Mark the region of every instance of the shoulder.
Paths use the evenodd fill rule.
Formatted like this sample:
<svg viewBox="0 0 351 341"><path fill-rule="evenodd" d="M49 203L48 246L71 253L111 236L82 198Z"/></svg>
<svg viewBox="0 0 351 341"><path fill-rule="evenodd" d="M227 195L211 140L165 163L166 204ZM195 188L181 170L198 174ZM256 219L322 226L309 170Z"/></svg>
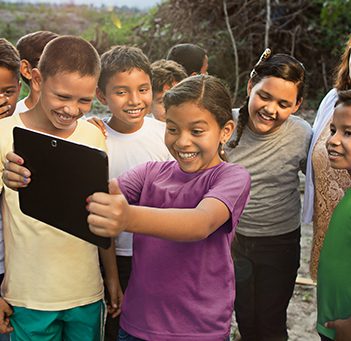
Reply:
<svg viewBox="0 0 351 341"><path fill-rule="evenodd" d="M337 100L338 96L337 90L333 87L322 100L318 108L318 109L314 123L314 127L317 126L323 122L331 116L334 110L334 106Z"/></svg>
<svg viewBox="0 0 351 341"><path fill-rule="evenodd" d="M103 135L98 127L97 127L93 124L88 122L87 120L80 119L77 121L79 125L79 129L88 133L96 134L99 135Z"/></svg>
<svg viewBox="0 0 351 341"><path fill-rule="evenodd" d="M153 129L159 131L163 133L165 130L166 126L165 122L162 122L154 118L149 117L145 117L144 120L144 125L143 123L144 128L149 129Z"/></svg>
<svg viewBox="0 0 351 341"><path fill-rule="evenodd" d="M312 128L308 122L300 117L293 115L291 115L287 121L289 125L289 129L293 128L296 129L302 133L306 134L307 135L312 135Z"/></svg>
<svg viewBox="0 0 351 341"><path fill-rule="evenodd" d="M18 123L16 116L13 116L12 114L12 116L1 119L0 120L0 125L1 129L4 129L8 127L12 127L11 128L17 125Z"/></svg>
<svg viewBox="0 0 351 341"><path fill-rule="evenodd" d="M0 120L0 142L6 142L5 140L13 139L12 138L13 128L18 125L20 125L20 122L18 122L16 117L12 116L1 119Z"/></svg>
<svg viewBox="0 0 351 341"><path fill-rule="evenodd" d="M248 171L242 165L235 163L226 162L222 162L218 167L213 168L212 174L216 182L219 178L221 181L221 183L228 183L228 187L234 182L240 181L243 187L250 186L251 179Z"/></svg>
<svg viewBox="0 0 351 341"><path fill-rule="evenodd" d="M106 151L106 140L99 128L85 120L80 119L77 121L77 125L76 132L72 135L72 140L75 140L76 142L83 143L89 145L93 147L99 148L105 151Z"/></svg>
<svg viewBox="0 0 351 341"><path fill-rule="evenodd" d="M338 97L338 94L337 89L333 88L327 93L321 102L320 107L331 104L334 105Z"/></svg>

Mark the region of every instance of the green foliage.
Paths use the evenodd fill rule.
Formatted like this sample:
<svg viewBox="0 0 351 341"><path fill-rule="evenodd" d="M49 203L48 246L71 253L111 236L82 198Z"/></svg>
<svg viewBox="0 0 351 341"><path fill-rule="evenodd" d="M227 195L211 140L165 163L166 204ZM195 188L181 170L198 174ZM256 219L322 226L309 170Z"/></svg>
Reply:
<svg viewBox="0 0 351 341"><path fill-rule="evenodd" d="M108 8L104 6L98 8L86 5L77 6L71 5L28 4L22 3L14 4L12 3L0 2L0 16L2 19L0 22L0 36L5 37L9 40L14 43L22 36L28 33L40 30L47 30L55 32L59 34L66 34L79 35L92 42L101 54L113 45L129 43L135 26L139 25L141 17L144 13L135 9L112 7L114 8Z"/></svg>
<svg viewBox="0 0 351 341"><path fill-rule="evenodd" d="M344 44L351 32L351 19L350 15L351 11L351 0L315 0L315 3L321 7L320 14L318 19L319 29L321 33L321 39L318 43L328 49L333 55L340 55L340 51L344 46Z"/></svg>

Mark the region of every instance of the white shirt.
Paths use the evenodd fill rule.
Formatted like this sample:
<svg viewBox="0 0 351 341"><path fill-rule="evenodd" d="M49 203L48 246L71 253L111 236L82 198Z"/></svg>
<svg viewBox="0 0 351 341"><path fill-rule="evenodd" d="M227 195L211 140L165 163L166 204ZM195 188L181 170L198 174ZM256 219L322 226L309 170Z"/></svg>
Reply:
<svg viewBox="0 0 351 341"><path fill-rule="evenodd" d="M107 144L109 159L109 173L110 178L116 178L124 172L148 161L164 161L171 160L172 157L164 143L165 123L149 117L145 117L142 127L136 132L129 134L120 133L112 129L105 123L108 135L107 140ZM122 256L132 256L132 234L127 232L122 232L116 239L116 254Z"/></svg>
<svg viewBox="0 0 351 341"><path fill-rule="evenodd" d="M17 102L15 110L13 114L14 115L19 114L21 113L29 110L30 109L26 106L25 101L27 98L27 97Z"/></svg>

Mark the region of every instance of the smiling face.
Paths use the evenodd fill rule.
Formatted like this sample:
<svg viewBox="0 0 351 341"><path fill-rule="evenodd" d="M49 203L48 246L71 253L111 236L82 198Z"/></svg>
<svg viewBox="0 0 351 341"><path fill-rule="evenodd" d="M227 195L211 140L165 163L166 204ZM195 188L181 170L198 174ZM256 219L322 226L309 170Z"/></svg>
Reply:
<svg viewBox="0 0 351 341"><path fill-rule="evenodd" d="M16 107L16 103L19 95L21 86L19 81L15 73L7 68L0 66L0 95L2 95L5 101L1 101L2 103L0 113L0 119L12 115Z"/></svg>
<svg viewBox="0 0 351 341"><path fill-rule="evenodd" d="M329 160L332 168L341 169L347 169L351 172L351 106L339 104L335 109L330 127L330 136L327 141L326 144Z"/></svg>
<svg viewBox="0 0 351 341"><path fill-rule="evenodd" d="M102 103L108 106L113 115L109 123L110 127L121 133L132 133L140 129L143 124L144 116L150 112L152 100L152 91L150 77L142 70L135 68L128 71L115 73L107 82L105 92L101 92L101 88L97 90L97 96Z"/></svg>
<svg viewBox="0 0 351 341"><path fill-rule="evenodd" d="M97 81L96 76L82 76L78 73L59 73L46 79L42 79L39 70L33 68L33 84L40 92L40 97L38 103L33 110L33 123L29 118L29 126L35 124L35 128L39 129L45 132L64 137L69 136L75 129L76 125L76 121L90 110L92 102L94 98Z"/></svg>
<svg viewBox="0 0 351 341"><path fill-rule="evenodd" d="M225 143L229 138L234 128L234 124L231 120L221 129L215 118L209 111L192 102L187 102L177 106L170 106L166 114L166 127L165 142L167 147L172 155L176 160L183 171L188 173L192 173L207 169L220 163L221 160L218 154L218 148L221 143Z"/></svg>
<svg viewBox="0 0 351 341"><path fill-rule="evenodd" d="M276 77L266 77L253 86L251 80L248 85L249 105L248 103L249 117L248 125L252 131L258 134L268 134L275 131L287 120L289 116L297 111L302 101L303 100L297 101L298 89L295 83Z"/></svg>

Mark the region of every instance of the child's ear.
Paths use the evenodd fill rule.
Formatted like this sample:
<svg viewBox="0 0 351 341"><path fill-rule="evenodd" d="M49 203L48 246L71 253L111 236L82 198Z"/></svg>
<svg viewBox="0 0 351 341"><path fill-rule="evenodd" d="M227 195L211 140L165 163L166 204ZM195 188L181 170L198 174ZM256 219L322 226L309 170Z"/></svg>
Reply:
<svg viewBox="0 0 351 341"><path fill-rule="evenodd" d="M40 69L34 68L31 71L31 87L32 87L34 91L39 92L41 91L42 80L42 76L39 70Z"/></svg>
<svg viewBox="0 0 351 341"><path fill-rule="evenodd" d="M106 97L102 90L98 87L96 89L96 96L100 102L104 105L107 105Z"/></svg>
<svg viewBox="0 0 351 341"><path fill-rule="evenodd" d="M20 63L20 73L27 79L31 81L32 77L32 68L30 63L26 59L22 59Z"/></svg>
<svg viewBox="0 0 351 341"><path fill-rule="evenodd" d="M251 91L253 87L253 84L251 78L248 82L247 87L247 96L250 96Z"/></svg>
<svg viewBox="0 0 351 341"><path fill-rule="evenodd" d="M221 143L224 144L229 140L233 133L236 125L235 126L235 122L233 120L229 120L224 126L222 129L222 132Z"/></svg>
<svg viewBox="0 0 351 341"><path fill-rule="evenodd" d="M296 104L293 110L293 113L296 113L300 107L303 101L303 98L301 97Z"/></svg>

